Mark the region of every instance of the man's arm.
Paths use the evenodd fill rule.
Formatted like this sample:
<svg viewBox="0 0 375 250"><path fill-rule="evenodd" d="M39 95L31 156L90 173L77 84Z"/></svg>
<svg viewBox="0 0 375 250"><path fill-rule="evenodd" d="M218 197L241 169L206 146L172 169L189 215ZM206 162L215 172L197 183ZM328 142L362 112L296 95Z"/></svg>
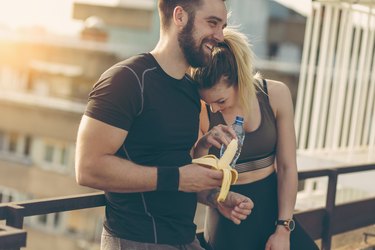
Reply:
<svg viewBox="0 0 375 250"><path fill-rule="evenodd" d="M143 192L156 190L157 184L157 167L142 166L125 159L120 158L114 155L122 145L127 136L128 132L100 121L84 115L81 121L77 137L75 169L76 167L76 179L79 184L101 190L113 192ZM190 164L179 168L179 185L178 190L186 192L196 192L217 187L221 184L222 175L221 171L211 170L195 164Z"/></svg>
<svg viewBox="0 0 375 250"><path fill-rule="evenodd" d="M80 124L77 137L76 154L76 160L75 165L77 182L81 185L87 186L101 190L116 192L134 192L151 191L156 189L157 175L157 169L154 167L145 167L135 164L128 160L120 158L114 155L122 145L127 136L128 132L100 121L84 115Z"/></svg>

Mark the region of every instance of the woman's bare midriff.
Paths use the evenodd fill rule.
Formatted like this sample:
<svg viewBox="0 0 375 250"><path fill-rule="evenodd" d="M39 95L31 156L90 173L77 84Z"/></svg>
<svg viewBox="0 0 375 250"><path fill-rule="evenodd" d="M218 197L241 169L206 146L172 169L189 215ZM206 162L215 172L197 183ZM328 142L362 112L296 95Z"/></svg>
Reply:
<svg viewBox="0 0 375 250"><path fill-rule="evenodd" d="M241 173L239 174L237 182L234 185L251 183L265 178L274 172L275 170L274 164L273 164L269 166L268 167L257 170Z"/></svg>

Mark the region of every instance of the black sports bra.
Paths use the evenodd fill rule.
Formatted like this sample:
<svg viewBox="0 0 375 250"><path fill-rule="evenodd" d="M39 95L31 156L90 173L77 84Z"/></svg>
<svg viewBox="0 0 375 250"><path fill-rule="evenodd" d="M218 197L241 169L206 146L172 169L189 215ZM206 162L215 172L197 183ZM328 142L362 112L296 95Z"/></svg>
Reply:
<svg viewBox="0 0 375 250"><path fill-rule="evenodd" d="M275 158L277 139L277 135L276 120L272 109L269 102L267 86L267 82L263 78L263 90L258 88L257 93L261 116L261 121L259 127L255 130L250 132L246 132L244 141L240 156L238 160L235 168L239 173L243 172L252 171L269 166L274 162ZM208 116L209 116L210 125L209 129L219 124L226 124L225 120L220 112L212 113L209 107L207 107ZM212 146L209 153L219 157L220 150Z"/></svg>

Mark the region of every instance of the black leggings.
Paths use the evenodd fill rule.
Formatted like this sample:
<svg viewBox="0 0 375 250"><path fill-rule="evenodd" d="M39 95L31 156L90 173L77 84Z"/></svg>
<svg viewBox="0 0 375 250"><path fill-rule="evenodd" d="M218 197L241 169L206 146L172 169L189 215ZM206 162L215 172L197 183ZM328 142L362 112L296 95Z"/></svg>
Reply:
<svg viewBox="0 0 375 250"><path fill-rule="evenodd" d="M275 232L275 221L278 215L277 192L277 175L274 173L264 179L248 184L231 186L231 191L237 192L247 196L253 200L254 206L252 212L244 222L243 220L239 226L235 224L221 215L216 209L208 208L206 217L205 238L208 244L206 249L219 250L264 250L267 240ZM296 220L296 225L295 229L291 234L291 243L290 241L291 250L317 250L318 248L314 242Z"/></svg>

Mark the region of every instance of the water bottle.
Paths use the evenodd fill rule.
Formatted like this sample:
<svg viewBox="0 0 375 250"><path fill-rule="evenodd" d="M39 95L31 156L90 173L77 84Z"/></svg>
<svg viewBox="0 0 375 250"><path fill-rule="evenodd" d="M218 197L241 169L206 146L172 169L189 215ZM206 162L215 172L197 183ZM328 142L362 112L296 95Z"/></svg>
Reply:
<svg viewBox="0 0 375 250"><path fill-rule="evenodd" d="M239 116L236 116L235 122L232 125L232 127L236 134L238 141L238 145L236 153L231 163L230 164L231 167L234 168L237 160L238 160L240 154L244 139L245 135L245 133L243 125L244 121L243 117ZM224 144L222 144L220 151L220 157L221 157L226 149L226 145Z"/></svg>

